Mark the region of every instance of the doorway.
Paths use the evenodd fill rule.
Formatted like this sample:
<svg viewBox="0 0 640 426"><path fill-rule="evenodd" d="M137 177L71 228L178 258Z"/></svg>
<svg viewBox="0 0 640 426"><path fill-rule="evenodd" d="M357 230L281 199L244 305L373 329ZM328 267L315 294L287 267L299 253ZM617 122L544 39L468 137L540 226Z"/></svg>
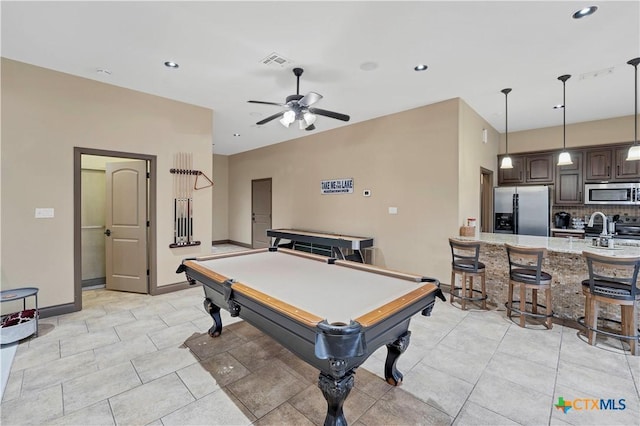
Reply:
<svg viewBox="0 0 640 426"><path fill-rule="evenodd" d="M271 178L252 180L252 248L265 248L271 245L270 239L266 234L267 229L270 229L272 225L271 219L272 197L272 182Z"/></svg>
<svg viewBox="0 0 640 426"><path fill-rule="evenodd" d="M493 171L481 167L480 186L480 231L489 233L493 231Z"/></svg>
<svg viewBox="0 0 640 426"><path fill-rule="evenodd" d="M156 254L156 180L156 156L76 147L74 151L74 309L82 310L82 286L106 284L107 289L154 294L157 287Z"/></svg>

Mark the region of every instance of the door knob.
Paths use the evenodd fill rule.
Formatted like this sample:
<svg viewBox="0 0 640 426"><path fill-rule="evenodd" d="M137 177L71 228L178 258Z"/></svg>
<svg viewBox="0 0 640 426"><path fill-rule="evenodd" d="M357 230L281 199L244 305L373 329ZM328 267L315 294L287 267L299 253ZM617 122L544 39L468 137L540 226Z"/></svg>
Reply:
<svg viewBox="0 0 640 426"><path fill-rule="evenodd" d="M107 236L110 236L111 235L111 231L109 229L105 229L107 230L103 233Z"/></svg>

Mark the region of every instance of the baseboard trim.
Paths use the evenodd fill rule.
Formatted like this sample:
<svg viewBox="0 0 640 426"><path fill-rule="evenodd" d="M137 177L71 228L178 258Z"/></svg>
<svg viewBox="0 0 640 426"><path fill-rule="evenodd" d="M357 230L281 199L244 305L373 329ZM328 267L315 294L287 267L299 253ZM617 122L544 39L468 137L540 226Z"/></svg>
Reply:
<svg viewBox="0 0 640 426"><path fill-rule="evenodd" d="M237 241L229 240L229 244L231 244L239 246L246 248L250 248L249 249L253 248L251 244L242 243Z"/></svg>
<svg viewBox="0 0 640 426"><path fill-rule="evenodd" d="M232 240L220 240L212 241L212 245L221 244L230 244L239 246L250 249L253 248L251 244L248 244Z"/></svg>
<svg viewBox="0 0 640 426"><path fill-rule="evenodd" d="M83 288L86 287L90 287L100 285L105 285L106 283L106 277L97 277L99 278L94 278L90 279L82 280L81 284Z"/></svg>
<svg viewBox="0 0 640 426"><path fill-rule="evenodd" d="M189 284L187 281L171 284L163 286L158 286L153 293L149 293L153 296L155 296L174 292L202 285L198 283L194 285Z"/></svg>
<svg viewBox="0 0 640 426"><path fill-rule="evenodd" d="M71 313L79 311L74 303L70 303L42 308L38 308L39 316L41 318L45 318L60 315Z"/></svg>

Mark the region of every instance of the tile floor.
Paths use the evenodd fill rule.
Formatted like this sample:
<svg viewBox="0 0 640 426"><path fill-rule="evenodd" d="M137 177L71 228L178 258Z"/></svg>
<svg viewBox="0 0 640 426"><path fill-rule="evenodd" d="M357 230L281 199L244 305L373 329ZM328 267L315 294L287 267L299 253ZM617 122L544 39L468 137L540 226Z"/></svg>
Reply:
<svg viewBox="0 0 640 426"><path fill-rule="evenodd" d="M156 297L98 289L83 292L83 311L41 320L40 336L20 342L0 408L2 425L290 425L318 425L323 423L326 404L317 385L317 372L255 328L224 313L225 328L221 337L213 340L206 333L212 322L202 307L203 292L200 286ZM597 347L587 346L574 329L556 325L551 331L536 327L524 330L507 320L503 310L463 311L439 300L431 317L416 316L412 321L412 343L397 363L405 378L402 387L392 387L381 380L386 349L380 348L356 372L356 384L345 404L345 416L351 425L415 425L419 424L492 425L520 424L527 425L640 425L640 357L631 357L616 340L600 341ZM582 399L624 399L625 410L569 410L566 414L554 407L560 397L567 401Z"/></svg>

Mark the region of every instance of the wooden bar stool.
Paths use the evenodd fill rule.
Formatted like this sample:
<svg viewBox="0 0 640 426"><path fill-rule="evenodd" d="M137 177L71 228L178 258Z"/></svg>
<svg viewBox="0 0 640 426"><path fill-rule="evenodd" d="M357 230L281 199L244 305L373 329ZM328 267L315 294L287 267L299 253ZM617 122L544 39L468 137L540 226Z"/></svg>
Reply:
<svg viewBox="0 0 640 426"><path fill-rule="evenodd" d="M514 312L519 315L519 326L525 328L526 317L544 319L545 328L552 329L552 309L551 286L552 276L542 270L542 262L547 253L546 248L524 247L505 244L509 263L508 300L505 304L507 311L507 315L510 319ZM538 304L538 290L545 290L545 305ZM520 293L519 300L514 300L513 295L515 285L519 286ZM526 301L526 289L531 289L531 302ZM537 308L542 308L544 313L539 313ZM531 308L527 309L528 304Z"/></svg>
<svg viewBox="0 0 640 426"><path fill-rule="evenodd" d="M640 256L632 257L606 256L583 250L582 255L586 259L589 275L589 279L582 281L583 293L586 297L585 306L585 316L578 320L587 330L588 343L594 346L597 333L628 341L632 355L640 355L640 329L638 331L637 304L640 299L640 290L638 286L638 278L640 267ZM599 302L617 305L621 306L621 321L608 318L599 318L605 322L620 324L620 333L612 330L608 331L598 328Z"/></svg>
<svg viewBox="0 0 640 426"><path fill-rule="evenodd" d="M450 238L449 242L452 254L452 265L450 299L450 303L453 304L455 299L459 299L462 309L465 310L467 302L473 302L482 301L482 309L487 309L486 304L486 300L485 265L479 259L480 243L475 241L467 241ZM474 289L474 284L475 278L480 278L481 289ZM456 278L459 274L461 278L461 286L455 286ZM474 293L479 294L479 296L474 296Z"/></svg>

